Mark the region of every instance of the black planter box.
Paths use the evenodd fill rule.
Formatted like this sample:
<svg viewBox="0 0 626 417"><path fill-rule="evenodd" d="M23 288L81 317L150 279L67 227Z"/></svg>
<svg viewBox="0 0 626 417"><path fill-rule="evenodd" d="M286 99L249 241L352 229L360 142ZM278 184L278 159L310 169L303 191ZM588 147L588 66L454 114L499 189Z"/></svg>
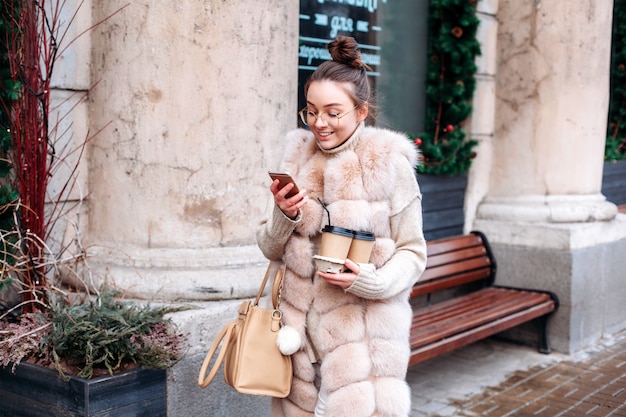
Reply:
<svg viewBox="0 0 626 417"><path fill-rule="evenodd" d="M107 375L88 380L72 376L68 382L61 379L57 371L28 363L21 363L13 374L10 367L0 369L0 416L5 417L135 417L143 416L148 417L166 416L166 371L136 368L113 375Z"/></svg>
<svg viewBox="0 0 626 417"><path fill-rule="evenodd" d="M423 223L424 233L426 240L430 240L462 234L464 225L464 209L465 193L467 186L467 174L462 174L453 176L418 174L417 179L422 193Z"/></svg>
<svg viewBox="0 0 626 417"><path fill-rule="evenodd" d="M602 184L602 192L608 200L617 205L622 205L626 204L626 160L620 160L622 161L610 162L605 162L604 166Z"/></svg>

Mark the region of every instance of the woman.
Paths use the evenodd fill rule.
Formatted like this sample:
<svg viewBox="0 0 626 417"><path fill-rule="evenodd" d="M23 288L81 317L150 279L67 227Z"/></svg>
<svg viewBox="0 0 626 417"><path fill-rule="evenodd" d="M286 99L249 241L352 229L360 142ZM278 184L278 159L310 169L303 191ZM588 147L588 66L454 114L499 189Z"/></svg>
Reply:
<svg viewBox="0 0 626 417"><path fill-rule="evenodd" d="M410 389L405 379L410 351L408 340L411 320L411 308L408 302L408 292L425 268L426 248L422 230L421 196L414 172L418 152L406 137L388 130L364 126L370 107L370 89L367 78L367 67L362 61L354 38L340 37L327 45L333 59L320 65L305 84L306 107L300 114L302 120L311 130L298 129L287 134L281 170L292 173L301 191L291 198L284 198L293 186L289 184L280 189L278 179L269 186L275 201L273 213L258 232L258 244L269 260L282 260L286 268L282 305L285 326L296 329L301 339L293 356L294 376L291 394L285 399L272 399L272 412L274 416L295 417L306 416L327 417L408 416L410 412ZM355 230L373 232L376 238L369 263L355 263L345 259L346 272L334 274L316 271L313 256L318 254L322 228L328 224L329 217L333 225Z"/></svg>

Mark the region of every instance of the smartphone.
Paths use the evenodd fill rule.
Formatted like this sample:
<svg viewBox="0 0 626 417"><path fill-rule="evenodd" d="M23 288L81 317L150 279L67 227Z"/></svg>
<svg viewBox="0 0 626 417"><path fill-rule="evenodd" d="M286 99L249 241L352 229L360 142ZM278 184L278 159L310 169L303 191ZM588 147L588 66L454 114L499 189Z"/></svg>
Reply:
<svg viewBox="0 0 626 417"><path fill-rule="evenodd" d="M290 183L294 184L294 186L291 190L284 198L289 198L299 193L299 189L294 180L292 176L287 172L268 172L269 176L274 180L279 179L279 189L281 189L285 186Z"/></svg>

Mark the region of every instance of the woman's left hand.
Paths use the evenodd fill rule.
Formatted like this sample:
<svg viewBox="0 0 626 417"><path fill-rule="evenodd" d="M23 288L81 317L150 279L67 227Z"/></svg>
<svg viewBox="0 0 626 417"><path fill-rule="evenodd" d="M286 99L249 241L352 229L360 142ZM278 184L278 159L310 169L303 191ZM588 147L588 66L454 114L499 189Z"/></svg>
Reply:
<svg viewBox="0 0 626 417"><path fill-rule="evenodd" d="M360 271L359 265L355 263L348 259L345 260L345 265L348 270L342 273L330 273L318 271L317 274L324 279L330 284L336 285L344 289L349 288L354 282L357 278Z"/></svg>

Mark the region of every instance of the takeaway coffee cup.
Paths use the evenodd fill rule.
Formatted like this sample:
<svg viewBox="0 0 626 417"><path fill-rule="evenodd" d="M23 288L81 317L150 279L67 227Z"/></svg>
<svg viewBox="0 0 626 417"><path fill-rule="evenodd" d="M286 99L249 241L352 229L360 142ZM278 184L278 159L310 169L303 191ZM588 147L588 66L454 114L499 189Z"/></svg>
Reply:
<svg viewBox="0 0 626 417"><path fill-rule="evenodd" d="M340 227L328 225L322 231L322 236L319 256L337 259L342 261L346 259L348 256L353 239L354 232L352 230Z"/></svg>
<svg viewBox="0 0 626 417"><path fill-rule="evenodd" d="M373 233L364 231L357 231L353 233L353 238L347 257L349 259L356 263L369 263L371 253L375 239Z"/></svg>

